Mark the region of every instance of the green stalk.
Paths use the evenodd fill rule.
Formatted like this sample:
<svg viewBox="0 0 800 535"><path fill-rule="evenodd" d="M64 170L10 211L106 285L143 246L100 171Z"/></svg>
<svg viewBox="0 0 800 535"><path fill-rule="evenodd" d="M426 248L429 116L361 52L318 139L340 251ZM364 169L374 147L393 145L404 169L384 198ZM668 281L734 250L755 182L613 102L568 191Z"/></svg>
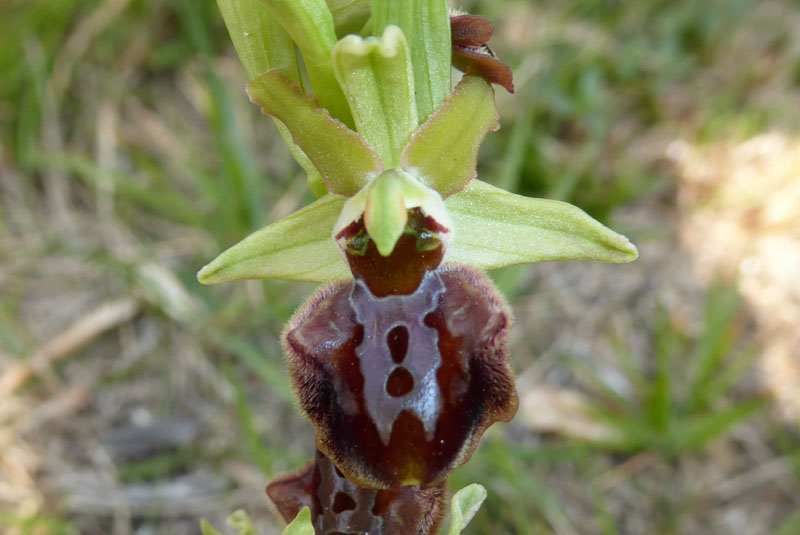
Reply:
<svg viewBox="0 0 800 535"><path fill-rule="evenodd" d="M260 74L275 69L279 70L291 80L303 84L294 43L275 18L271 14L262 0L216 0L238 55L250 80L257 78ZM306 180L316 197L322 197L327 191L317 170L302 150L293 142L291 134L283 123L274 119L279 132L294 158L307 174Z"/></svg>

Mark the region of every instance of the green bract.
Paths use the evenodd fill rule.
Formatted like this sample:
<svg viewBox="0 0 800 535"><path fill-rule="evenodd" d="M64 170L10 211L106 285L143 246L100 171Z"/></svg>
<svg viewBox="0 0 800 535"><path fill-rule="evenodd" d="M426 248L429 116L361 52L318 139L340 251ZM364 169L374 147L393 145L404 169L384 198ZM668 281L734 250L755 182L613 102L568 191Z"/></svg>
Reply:
<svg viewBox="0 0 800 535"><path fill-rule="evenodd" d="M275 119L297 160L305 168L317 201L243 239L201 270L197 278L205 284L255 278L274 278L320 282L347 279L352 276L340 252L346 244L334 242L340 231L363 217L365 228L382 256L391 254L406 225L409 209L417 208L444 228L438 237L445 246L445 260L490 269L516 264L561 260L631 261L638 255L634 245L569 203L521 197L475 180L478 151L486 135L499 127L492 86L481 77L466 74L451 93L449 23L446 0L409 0L406 4L388 0L371 1L372 17L366 23L370 2L355 0L218 0L236 47L251 79L247 89L250 99ZM292 51L295 44L302 53L314 95L305 92ZM335 41L346 29L377 34L372 36L349 35Z"/></svg>
<svg viewBox="0 0 800 535"><path fill-rule="evenodd" d="M338 37L353 33L359 33L365 26L370 18L371 8L369 0L327 0L328 6L333 16L336 33Z"/></svg>
<svg viewBox="0 0 800 535"><path fill-rule="evenodd" d="M292 80L302 84L294 43L275 18L270 14L262 0L218 0L218 5L230 34L235 48L249 78L254 80L259 74L273 69L278 70ZM326 190L316 169L299 147L293 143L288 129L279 120L274 119L280 133L298 164L306 171L308 184L317 197L324 195Z"/></svg>
<svg viewBox="0 0 800 535"><path fill-rule="evenodd" d="M311 513L309 508L305 506L297 515L293 521L284 528L281 535L315 535L314 529L311 519ZM237 535L259 535L253 525L248 515L242 510L238 510L228 517L227 524L231 527L237 530ZM223 535L220 531L215 528L204 519L201 519L201 531L202 535Z"/></svg>
<svg viewBox="0 0 800 535"><path fill-rule="evenodd" d="M473 483L455 493L451 502L451 515L450 526L446 535L459 535L476 514L487 496L487 491L482 485Z"/></svg>
<svg viewBox="0 0 800 535"><path fill-rule="evenodd" d="M311 513L309 507L304 507L297 515L293 521L287 525L281 535L314 535L315 531L311 519Z"/></svg>
<svg viewBox="0 0 800 535"><path fill-rule="evenodd" d="M246 512L240 509L231 514L227 519L227 524L237 531L237 535L258 535L258 534ZM201 531L202 535L224 535L211 525L205 519L201 519ZM310 533L306 532L293 532L299 535L314 535L313 530ZM283 535L286 535L286 530Z"/></svg>

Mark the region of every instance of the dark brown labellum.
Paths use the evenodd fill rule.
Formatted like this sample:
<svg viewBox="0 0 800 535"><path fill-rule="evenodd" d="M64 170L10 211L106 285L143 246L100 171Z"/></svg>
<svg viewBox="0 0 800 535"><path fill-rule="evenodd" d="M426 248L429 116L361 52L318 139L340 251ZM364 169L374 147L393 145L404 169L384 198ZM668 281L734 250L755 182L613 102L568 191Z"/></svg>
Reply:
<svg viewBox="0 0 800 535"><path fill-rule="evenodd" d="M308 506L311 510L316 535L435 535L444 513L445 484L425 489L412 486L383 490L361 488L346 479L325 456L318 451L314 462L300 472L277 480L268 486L267 493L287 523L292 520L302 508Z"/></svg>
<svg viewBox="0 0 800 535"><path fill-rule="evenodd" d="M394 488L409 484L437 485L472 454L484 430L495 421L509 421L516 411L517 399L507 357L505 337L510 323L509 311L486 276L464 266L448 265L426 273L414 292L403 295L375 296L362 281L329 286L310 298L290 322L284 337L290 375L302 408L317 428L317 445L350 480L365 488Z"/></svg>

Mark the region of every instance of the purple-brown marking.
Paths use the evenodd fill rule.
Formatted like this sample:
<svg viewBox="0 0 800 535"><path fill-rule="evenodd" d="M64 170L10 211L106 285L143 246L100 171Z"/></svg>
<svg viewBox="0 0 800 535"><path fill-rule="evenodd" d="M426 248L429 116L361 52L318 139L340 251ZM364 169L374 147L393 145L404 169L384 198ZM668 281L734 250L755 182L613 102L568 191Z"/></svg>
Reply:
<svg viewBox="0 0 800 535"><path fill-rule="evenodd" d="M445 484L427 488L407 486L388 490L366 489L358 486L347 480L325 456L317 452L314 462L297 474L278 479L267 487L267 493L286 522L290 522L304 506L309 506L311 513L316 535L431 535L435 534L444 514Z"/></svg>

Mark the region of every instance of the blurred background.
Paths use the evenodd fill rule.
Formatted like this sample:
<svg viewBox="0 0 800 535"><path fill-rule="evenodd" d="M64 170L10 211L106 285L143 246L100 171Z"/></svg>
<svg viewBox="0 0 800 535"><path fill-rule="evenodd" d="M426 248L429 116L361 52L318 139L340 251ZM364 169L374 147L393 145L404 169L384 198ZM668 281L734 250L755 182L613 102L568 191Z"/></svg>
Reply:
<svg viewBox="0 0 800 535"><path fill-rule="evenodd" d="M636 242L642 255L634 264L552 263L493 272L517 315L510 346L522 402L514 423L492 427L471 462L455 472L450 488L480 481L490 496L466 533L503 535L800 534L800 136L800 4L791 0L551 0L462 2L456 7L489 16L497 27L491 46L514 69L517 94L496 91L503 129L488 138L481 155L481 179L524 194L570 201ZM312 197L274 127L244 95L245 77L213 0L5 0L0 3L0 533L11 535L197 535L201 515L221 527L227 514L243 506L268 535L280 533L279 523L262 490L270 478L302 466L313 454L313 430L296 409L287 381L278 340L284 323L314 285L257 280L203 288L194 280L197 270L243 236L307 203Z"/></svg>

